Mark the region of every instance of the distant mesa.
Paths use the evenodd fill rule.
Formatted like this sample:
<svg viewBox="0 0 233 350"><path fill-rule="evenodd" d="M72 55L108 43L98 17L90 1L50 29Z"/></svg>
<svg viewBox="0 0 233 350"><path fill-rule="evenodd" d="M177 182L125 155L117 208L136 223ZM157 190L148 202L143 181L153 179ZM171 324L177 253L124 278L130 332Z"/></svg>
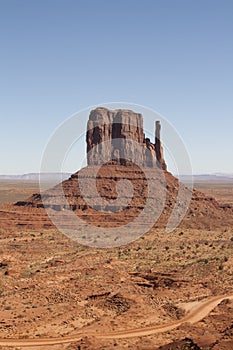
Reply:
<svg viewBox="0 0 233 350"><path fill-rule="evenodd" d="M71 173L56 173L52 172L54 173L31 173L20 175L0 175L0 180L3 181L19 181L42 182L56 182L58 183L70 177Z"/></svg>

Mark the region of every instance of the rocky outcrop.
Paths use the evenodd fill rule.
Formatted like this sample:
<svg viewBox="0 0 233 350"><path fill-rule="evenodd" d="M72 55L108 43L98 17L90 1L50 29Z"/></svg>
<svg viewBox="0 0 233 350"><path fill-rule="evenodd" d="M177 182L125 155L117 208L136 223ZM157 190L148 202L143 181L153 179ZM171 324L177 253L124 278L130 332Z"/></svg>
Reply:
<svg viewBox="0 0 233 350"><path fill-rule="evenodd" d="M154 148L155 146L155 151L158 163L161 164L162 169L167 170L167 167L164 159L163 150L161 139L161 126L160 121L156 121L155 128L156 132L155 133L155 143Z"/></svg>
<svg viewBox="0 0 233 350"><path fill-rule="evenodd" d="M149 213L156 208L160 208L162 212L157 222L152 214L148 219L156 223L156 228L165 228L178 202L179 206L174 217L179 223L179 216L186 204L186 198L190 198L190 190L181 183L170 173L166 169L160 137L160 122L156 122L155 144L146 138L143 131L143 120L142 115L126 110L111 111L104 108L97 108L89 115L88 129L86 134L88 165L75 173L68 179L41 194L35 194L26 200L17 202L19 215L1 214L4 218L0 225L7 225L9 221L19 222L20 226L48 228L50 224L46 215L42 216L40 224L37 215L31 216L29 220L20 218L20 210L27 206L29 211L33 208L37 208L41 213L45 207L51 215L59 217L66 224L62 214L73 211L86 223L100 227L120 227L131 222L141 214L149 202ZM227 205L223 206L213 198L194 190L192 196L190 204L182 223L182 227L208 229L222 227L222 217L224 217L224 226L232 226L232 207ZM131 162L126 157L130 152L138 162ZM106 158L112 160L99 167ZM178 197L178 193L181 189L182 195L182 202ZM120 141L120 147L116 147L114 140ZM146 170L141 168L140 164L147 166ZM141 153L137 148L137 144L142 149ZM124 144L128 138L130 142ZM107 141L107 148L104 141Z"/></svg>
<svg viewBox="0 0 233 350"><path fill-rule="evenodd" d="M159 347L158 350L201 350L201 349L193 340L189 338L185 338L185 339L179 341L175 341L169 344L162 346Z"/></svg>
<svg viewBox="0 0 233 350"><path fill-rule="evenodd" d="M109 110L105 108L98 108L92 111L91 111L87 125L86 141L87 143L87 161L88 165L102 165L107 162L113 164L117 164L129 166L135 163L140 166L152 167L159 166L166 171L166 164L163 155L163 151L160 139L160 132L161 126L159 121L156 122L156 129L155 144L152 143L149 138L146 138L143 130L143 117L140 113L136 113L130 110Z"/></svg>

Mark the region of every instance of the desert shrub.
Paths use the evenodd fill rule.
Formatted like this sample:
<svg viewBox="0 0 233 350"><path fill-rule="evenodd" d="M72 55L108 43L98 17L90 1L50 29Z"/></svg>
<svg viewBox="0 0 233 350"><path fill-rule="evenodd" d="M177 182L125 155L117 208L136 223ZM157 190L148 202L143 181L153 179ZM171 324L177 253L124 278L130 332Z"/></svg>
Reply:
<svg viewBox="0 0 233 350"><path fill-rule="evenodd" d="M12 307L10 306L5 306L5 310L12 310Z"/></svg>

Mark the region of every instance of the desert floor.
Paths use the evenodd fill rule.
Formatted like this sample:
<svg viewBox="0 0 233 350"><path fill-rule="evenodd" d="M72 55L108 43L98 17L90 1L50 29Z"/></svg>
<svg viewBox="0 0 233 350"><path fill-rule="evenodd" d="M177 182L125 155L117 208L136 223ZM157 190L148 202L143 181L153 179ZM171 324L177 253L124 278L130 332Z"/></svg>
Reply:
<svg viewBox="0 0 233 350"><path fill-rule="evenodd" d="M130 244L119 248L105 249L96 249L83 246L71 241L53 228L46 228L46 224L30 227L30 216L34 221L40 210L34 209L27 213L27 221L23 216L23 209L14 207L12 203L26 198L32 194L38 192L38 184L3 181L0 185L0 210L2 214L0 224L1 239L0 272L0 338L1 349L9 349L8 345L1 342L5 338L35 339L29 348L16 343L10 348L19 349L100 349L156 349L167 344L177 342L185 338L190 338L202 349L233 349L233 301L231 297L233 293L233 227L225 223L223 216L221 228L196 229L180 228L169 234L160 229L152 229L149 233ZM202 184L195 186L206 194L215 196L221 204L233 204L233 184ZM64 338L68 336L73 340L63 344L49 345L49 342L38 347L36 341L41 339ZM198 314L195 320L185 318L196 308L202 310L203 315ZM141 334L140 329L162 328L152 334ZM176 322L177 326L173 329L166 329L162 327ZM209 309L203 306L209 300L214 301ZM13 221L14 217L19 217L21 221ZM174 345L172 349L179 349L178 345ZM128 332L130 337L124 336Z"/></svg>

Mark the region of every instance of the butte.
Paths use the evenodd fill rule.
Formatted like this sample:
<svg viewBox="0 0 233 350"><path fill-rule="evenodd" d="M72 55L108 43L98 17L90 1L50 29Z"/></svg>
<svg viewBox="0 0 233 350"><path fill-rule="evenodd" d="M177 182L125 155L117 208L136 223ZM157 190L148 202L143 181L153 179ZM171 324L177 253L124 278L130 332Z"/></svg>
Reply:
<svg viewBox="0 0 233 350"><path fill-rule="evenodd" d="M179 215L183 216L180 227L200 229L210 229L222 226L223 217L225 225L232 225L233 209L229 206L223 206L212 197L208 197L202 193L194 189L191 194L189 189L168 171L164 156L160 133L161 126L159 121L155 121L155 134L154 143L149 139L145 137L143 126L143 116L130 110L110 110L100 107L91 111L87 124L86 140L87 150L87 166L75 173L68 179L42 194L35 194L26 200L15 203L19 214L15 216L15 224L22 224L27 219L19 213L28 211L32 213L30 220L30 227L53 227L52 223L48 218L46 212L59 215L62 222L65 212L71 211L86 223L98 227L118 227L123 226L131 222L140 215L148 200L148 191L151 179L158 185L150 188L150 197L160 206L161 197L164 199L163 207L153 226L157 228L165 228L173 212L175 220L179 221ZM179 189L183 190L184 197L190 195L191 199L184 216L181 213L183 209L176 209L174 215ZM80 180L88 182L88 188L84 197L80 186ZM120 187L120 194L124 201L117 206L117 200L119 193L118 185L121 180L127 181ZM133 196L129 197L128 185L130 181L132 189Z"/></svg>

